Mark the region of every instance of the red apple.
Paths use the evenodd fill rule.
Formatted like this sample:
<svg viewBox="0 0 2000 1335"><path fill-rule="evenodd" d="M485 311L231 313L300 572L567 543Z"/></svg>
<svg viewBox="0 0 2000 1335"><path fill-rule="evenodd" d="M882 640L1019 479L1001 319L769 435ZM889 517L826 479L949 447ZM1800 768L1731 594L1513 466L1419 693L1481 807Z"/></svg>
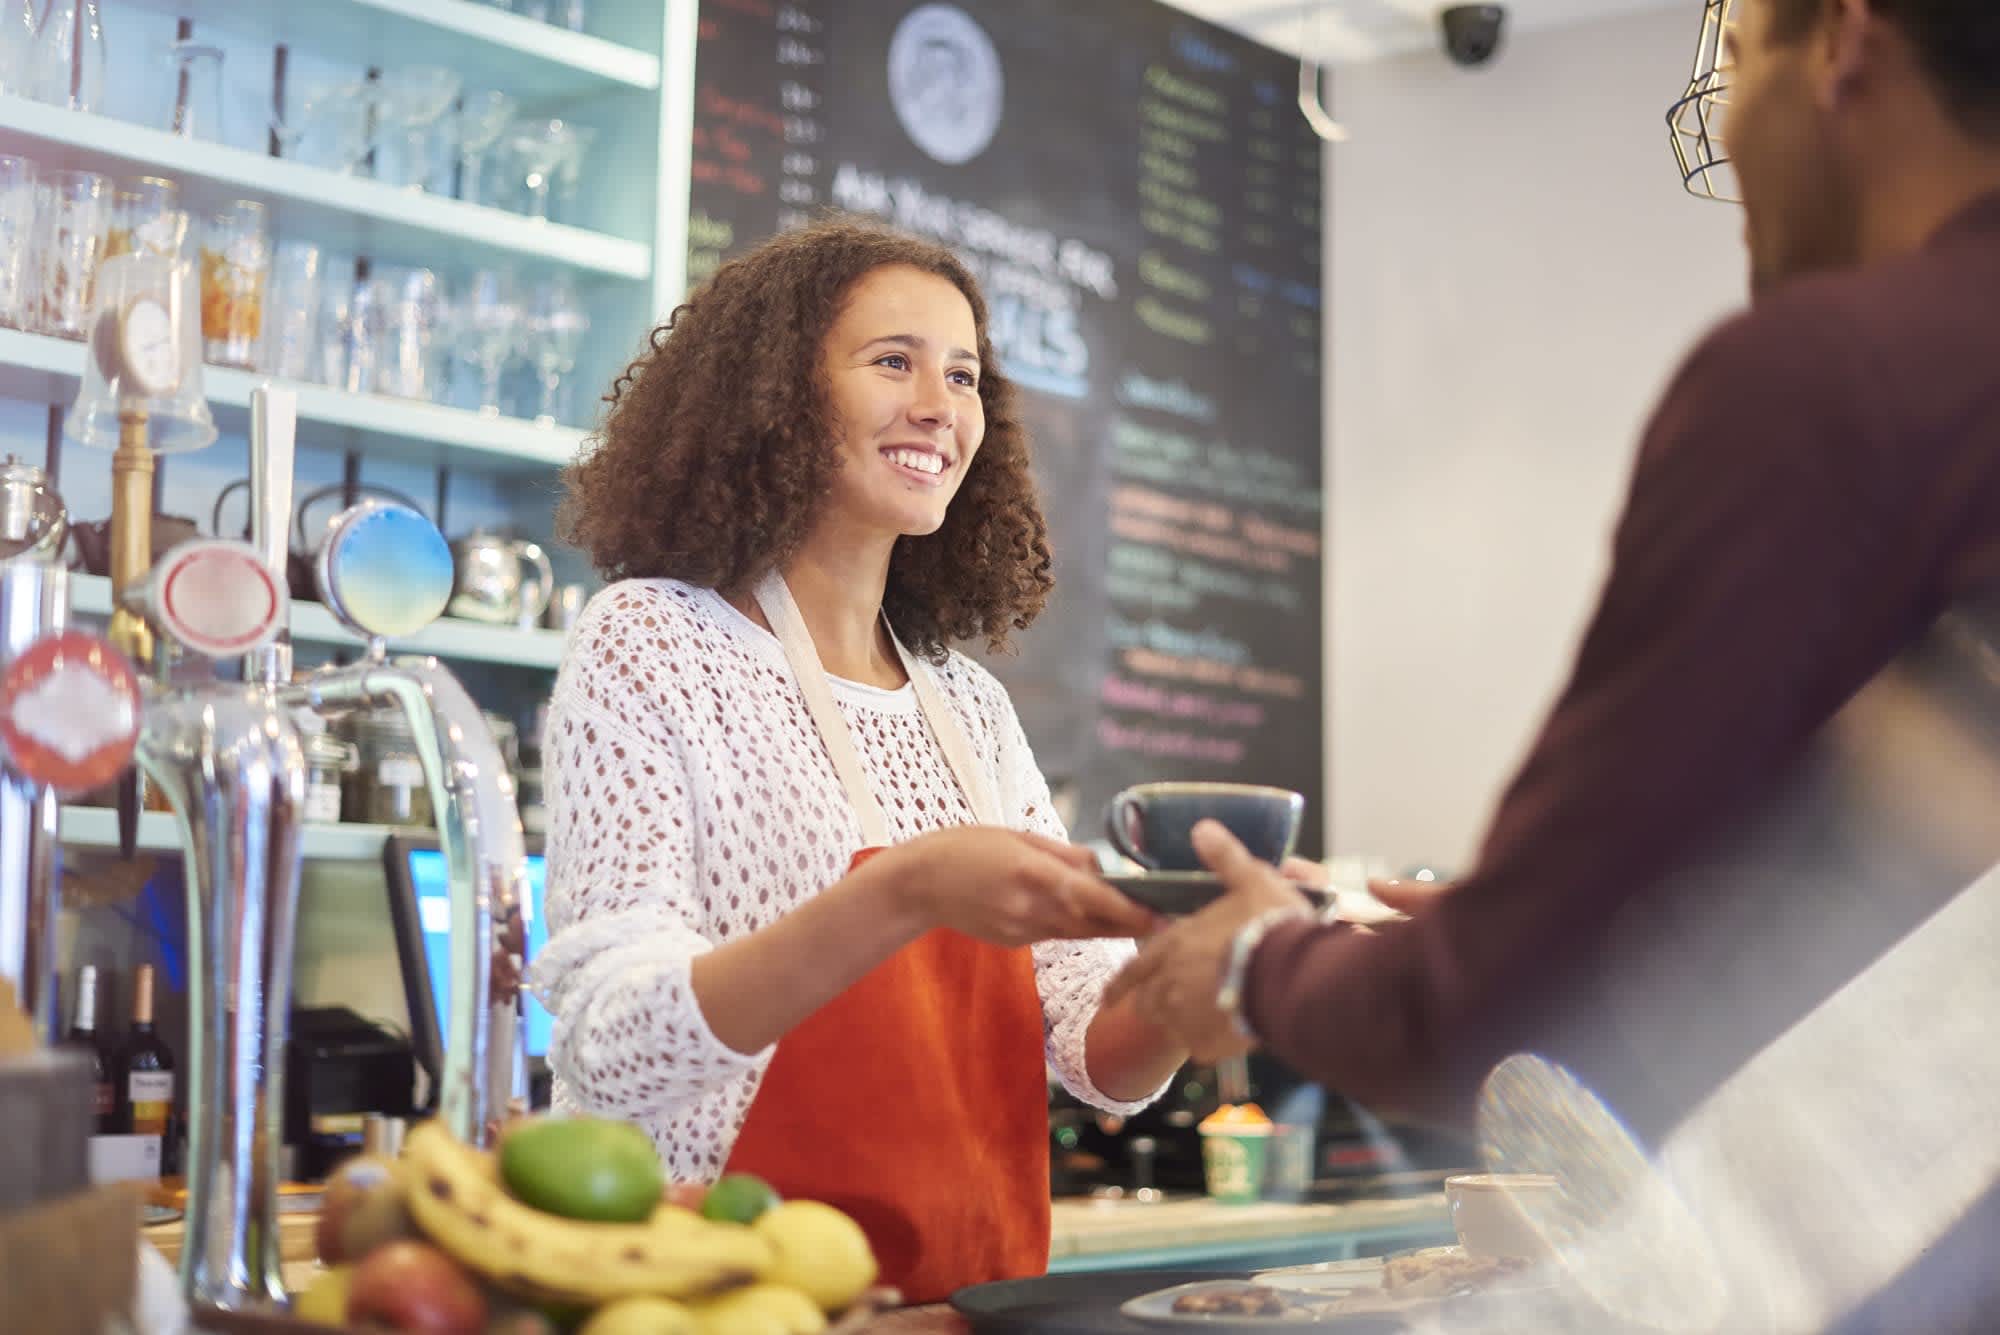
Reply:
<svg viewBox="0 0 2000 1335"><path fill-rule="evenodd" d="M487 1302L477 1285L445 1253L425 1243L403 1240L381 1245L355 1266L348 1297L347 1316L350 1323L373 1323L393 1331L424 1335L482 1335L487 1317Z"/></svg>

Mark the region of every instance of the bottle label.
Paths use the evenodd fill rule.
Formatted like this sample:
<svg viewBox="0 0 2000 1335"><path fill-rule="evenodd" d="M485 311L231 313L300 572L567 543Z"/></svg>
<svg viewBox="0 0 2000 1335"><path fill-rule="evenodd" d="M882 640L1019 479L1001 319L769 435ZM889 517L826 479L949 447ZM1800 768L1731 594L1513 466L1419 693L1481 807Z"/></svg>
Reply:
<svg viewBox="0 0 2000 1335"><path fill-rule="evenodd" d="M133 1134L163 1134L166 1128L174 1093L174 1075L170 1072L132 1072L128 1081L128 1096L131 1107Z"/></svg>

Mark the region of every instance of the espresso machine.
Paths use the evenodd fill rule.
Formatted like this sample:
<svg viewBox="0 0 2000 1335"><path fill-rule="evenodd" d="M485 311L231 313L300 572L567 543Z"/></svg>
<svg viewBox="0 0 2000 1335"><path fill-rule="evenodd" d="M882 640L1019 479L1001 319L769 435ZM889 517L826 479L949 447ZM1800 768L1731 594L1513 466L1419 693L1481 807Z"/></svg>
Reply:
<svg viewBox="0 0 2000 1335"><path fill-rule="evenodd" d="M292 680L284 567L297 404L291 391L263 386L251 394L252 541L191 539L151 562L151 486L156 448L202 448L216 437L203 397L193 267L183 260L125 255L99 269L89 358L64 434L78 444L113 449L112 619L107 642L61 630L67 607L61 567L4 573L7 779L0 936L34 1014L50 1014L57 791L81 791L117 776L128 756L172 809L184 858L189 910L189 1177L180 1287L191 1304L243 1310L284 1303L276 1216L305 770L293 709L388 705L403 711L416 737L447 860L452 906L451 1016L441 1111L454 1135L484 1144L515 1075L516 968L493 969L495 949L519 953L526 864L511 778L471 696L434 658L388 660L384 638L417 630L441 612L451 592L450 550L430 522L406 507L366 503L337 517L318 555L316 575L328 607L370 645L364 660ZM168 666L194 653L223 667L212 680L169 681ZM137 776L121 790L121 843L129 855L137 835Z"/></svg>

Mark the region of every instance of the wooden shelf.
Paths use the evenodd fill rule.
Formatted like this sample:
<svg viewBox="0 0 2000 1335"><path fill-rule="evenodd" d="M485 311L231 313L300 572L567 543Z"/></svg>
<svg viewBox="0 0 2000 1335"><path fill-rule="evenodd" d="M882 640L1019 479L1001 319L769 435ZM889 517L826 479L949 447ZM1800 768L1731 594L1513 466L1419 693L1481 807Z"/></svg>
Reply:
<svg viewBox="0 0 2000 1335"><path fill-rule="evenodd" d="M565 267L584 275L632 281L650 278L653 255L647 244L360 178L205 141L186 139L152 128L0 94L0 134L14 152L33 158L43 170L80 169L125 176L140 170L174 177L181 183L184 206L201 213L243 196L268 203L276 236L308 239L336 251L369 255L379 263L423 266L453 273L485 255L534 260ZM315 1L295 8L353 10L362 0L334 5ZM464 0L427 0L431 6L457 5L476 10ZM496 19L514 17L487 10Z"/></svg>
<svg viewBox="0 0 2000 1335"><path fill-rule="evenodd" d="M541 670L553 670L560 665L568 638L561 632L542 629L525 630L472 622L456 618L442 618L416 634L390 643L392 654L429 654L443 659L492 663ZM344 628L317 602L293 602L290 630L294 642L360 647L363 641ZM90 616L109 616L111 609L110 580L100 576L76 575L71 580L71 611Z"/></svg>
<svg viewBox="0 0 2000 1335"><path fill-rule="evenodd" d="M527 470L545 472L573 460L584 440L583 431L385 396L352 394L318 385L288 382L228 368L204 367L204 389L221 428L239 435L247 431L247 407L252 389L264 383L284 383L297 391L300 444L440 465L471 465L490 472ZM66 405L73 400L83 365L83 344L0 328L0 396Z"/></svg>
<svg viewBox="0 0 2000 1335"><path fill-rule="evenodd" d="M187 18L258 44L282 43L355 67L433 64L461 70L484 86L498 87L520 96L537 99L571 99L621 91L655 92L662 82L658 56L465 0L126 0L159 12Z"/></svg>
<svg viewBox="0 0 2000 1335"><path fill-rule="evenodd" d="M355 861L380 858L385 838L396 833L426 833L422 830L372 824L305 825L302 838L304 857L309 861ZM65 806L61 814L61 842L71 847L116 849L118 843L116 812L109 808ZM141 812L137 847L148 852L179 852L182 847L172 814L163 812Z"/></svg>

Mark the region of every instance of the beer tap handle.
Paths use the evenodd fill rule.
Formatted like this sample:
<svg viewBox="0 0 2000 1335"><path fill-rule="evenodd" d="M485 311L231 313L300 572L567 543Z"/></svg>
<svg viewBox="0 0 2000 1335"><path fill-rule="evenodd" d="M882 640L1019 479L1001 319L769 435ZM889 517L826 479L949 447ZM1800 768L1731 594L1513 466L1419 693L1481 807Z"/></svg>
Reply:
<svg viewBox="0 0 2000 1335"><path fill-rule="evenodd" d="M295 452L297 398L295 390L264 385L253 389L250 396L250 469L251 543L280 588L287 584L287 563ZM245 659L245 680L271 685L288 683L292 671L290 633L281 623L272 640Z"/></svg>

